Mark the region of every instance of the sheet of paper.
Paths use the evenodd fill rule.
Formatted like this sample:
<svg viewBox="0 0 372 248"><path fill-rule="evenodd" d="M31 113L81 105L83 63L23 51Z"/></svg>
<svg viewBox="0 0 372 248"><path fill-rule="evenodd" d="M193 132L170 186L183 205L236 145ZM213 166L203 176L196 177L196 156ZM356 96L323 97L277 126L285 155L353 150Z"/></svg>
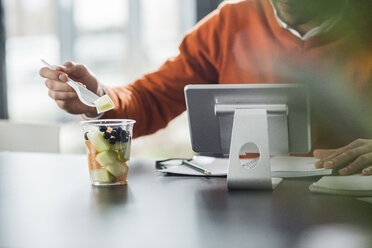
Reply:
<svg viewBox="0 0 372 248"><path fill-rule="evenodd" d="M315 168L315 163L319 159L312 157L305 157L283 156L271 156L271 162L272 176L285 177L283 178L290 177L302 177L322 175L331 175L333 170L320 168Z"/></svg>
<svg viewBox="0 0 372 248"><path fill-rule="evenodd" d="M344 176L325 176L321 178L321 179L309 186L310 191L314 192L323 193L343 195L362 196L372 196L372 176L364 176L360 174L354 174L356 175Z"/></svg>
<svg viewBox="0 0 372 248"><path fill-rule="evenodd" d="M198 166L211 172L211 176L226 176L227 172L228 160L223 158L218 158L203 156L195 156L190 162ZM203 176L205 176L204 174L179 163L169 163L171 164L167 164L167 168L166 169L158 170L165 173L167 173L182 175Z"/></svg>
<svg viewBox="0 0 372 248"><path fill-rule="evenodd" d="M273 156L271 159L272 177L299 177L319 175L328 175L332 173L331 170L317 169L313 166L317 159L313 157L304 157L282 156ZM210 176L226 176L228 168L228 158L218 158L203 156L195 156L190 162L211 172L213 174ZM182 165L178 164L173 164L167 165L166 169L158 170L165 173L177 174L182 175L205 176L205 175L186 166ZM247 159L241 160L243 164L254 160L252 159Z"/></svg>

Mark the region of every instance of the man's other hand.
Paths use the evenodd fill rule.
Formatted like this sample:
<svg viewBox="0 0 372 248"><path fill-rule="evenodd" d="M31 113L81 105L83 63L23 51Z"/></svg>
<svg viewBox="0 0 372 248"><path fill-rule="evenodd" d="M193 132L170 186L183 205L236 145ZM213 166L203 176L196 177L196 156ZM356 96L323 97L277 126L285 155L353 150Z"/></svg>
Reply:
<svg viewBox="0 0 372 248"><path fill-rule="evenodd" d="M335 169L339 169L338 173L341 175L348 175L356 173L362 172L363 175L372 175L372 140L366 139L358 139L347 145L337 149L318 149L314 150L313 156L321 160L316 162L315 167L318 168Z"/></svg>

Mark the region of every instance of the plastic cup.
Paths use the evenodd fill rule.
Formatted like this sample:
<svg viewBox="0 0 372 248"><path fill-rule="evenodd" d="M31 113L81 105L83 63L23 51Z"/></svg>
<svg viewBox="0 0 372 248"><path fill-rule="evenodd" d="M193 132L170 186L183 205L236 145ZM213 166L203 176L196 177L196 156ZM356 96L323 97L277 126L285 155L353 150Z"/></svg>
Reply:
<svg viewBox="0 0 372 248"><path fill-rule="evenodd" d="M120 185L127 184L127 177L129 168L131 144L133 127L135 121L128 119L103 119L101 120L96 120L82 121L81 125L83 129L88 161L90 176L91 181L93 185L101 186L102 185Z"/></svg>

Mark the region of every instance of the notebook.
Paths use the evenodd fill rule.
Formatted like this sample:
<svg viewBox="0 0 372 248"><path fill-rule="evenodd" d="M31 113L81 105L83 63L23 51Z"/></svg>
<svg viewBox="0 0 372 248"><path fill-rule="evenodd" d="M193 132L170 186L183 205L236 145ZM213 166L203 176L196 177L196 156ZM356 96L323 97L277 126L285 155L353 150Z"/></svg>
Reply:
<svg viewBox="0 0 372 248"><path fill-rule="evenodd" d="M347 176L325 176L321 178L321 179L309 186L310 191L314 192L332 194L340 195L361 196L372 196L372 176L366 176L359 174Z"/></svg>
<svg viewBox="0 0 372 248"><path fill-rule="evenodd" d="M276 156L272 156L270 160L272 177L290 178L299 177L304 177L324 175L328 175L332 174L332 170L328 169L318 169L313 166L318 159L311 157ZM219 158L203 156L194 156L190 162L211 172L211 176L226 176L228 169L228 158ZM186 166L182 165L179 163L174 163L166 164L162 169L158 169L159 172L181 175L204 176L205 175ZM254 159L243 159L241 164L250 164L258 161Z"/></svg>

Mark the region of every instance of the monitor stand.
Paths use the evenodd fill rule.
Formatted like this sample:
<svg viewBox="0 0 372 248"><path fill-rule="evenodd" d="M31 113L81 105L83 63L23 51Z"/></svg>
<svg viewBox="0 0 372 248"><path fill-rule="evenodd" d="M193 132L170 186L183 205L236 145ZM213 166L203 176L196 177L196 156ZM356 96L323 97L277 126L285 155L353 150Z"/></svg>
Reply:
<svg viewBox="0 0 372 248"><path fill-rule="evenodd" d="M240 189L273 190L282 180L282 178L271 178L271 171L270 161L269 140L268 117L266 109L235 109L231 140L227 181L228 189ZM250 143L252 143L256 145L260 154L258 161L250 166L241 165L239 156L242 147ZM286 115L284 117L285 121L284 125L283 131L287 132L287 128Z"/></svg>

